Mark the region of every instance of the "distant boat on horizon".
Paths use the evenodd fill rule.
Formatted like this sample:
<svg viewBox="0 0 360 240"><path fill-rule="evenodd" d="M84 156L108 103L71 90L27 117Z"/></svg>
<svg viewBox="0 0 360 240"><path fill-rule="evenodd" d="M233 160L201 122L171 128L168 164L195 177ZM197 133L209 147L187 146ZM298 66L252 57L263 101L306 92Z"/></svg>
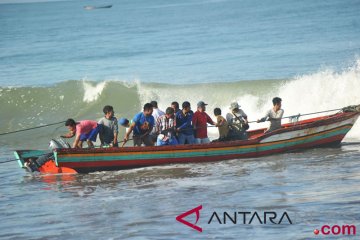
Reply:
<svg viewBox="0 0 360 240"><path fill-rule="evenodd" d="M99 9L110 8L113 6L111 5L103 5L99 6L84 6L84 9L88 10Z"/></svg>

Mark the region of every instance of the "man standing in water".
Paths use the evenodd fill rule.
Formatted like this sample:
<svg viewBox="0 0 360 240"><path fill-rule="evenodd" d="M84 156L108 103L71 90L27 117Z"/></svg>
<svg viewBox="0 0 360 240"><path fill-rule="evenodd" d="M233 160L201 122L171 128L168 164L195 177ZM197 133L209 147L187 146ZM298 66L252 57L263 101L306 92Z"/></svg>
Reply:
<svg viewBox="0 0 360 240"><path fill-rule="evenodd" d="M270 122L270 125L266 132L270 132L281 128L281 120L283 116L285 110L281 109L282 98L276 97L272 99L273 104L273 108L267 111L264 117L256 121L259 123L260 122L264 122L267 120L271 121Z"/></svg>

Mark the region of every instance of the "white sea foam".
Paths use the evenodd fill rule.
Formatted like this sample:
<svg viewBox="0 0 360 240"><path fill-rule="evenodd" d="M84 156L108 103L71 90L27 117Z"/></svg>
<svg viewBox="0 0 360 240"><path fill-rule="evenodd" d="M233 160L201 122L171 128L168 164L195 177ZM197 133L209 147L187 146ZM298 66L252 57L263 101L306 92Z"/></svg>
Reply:
<svg viewBox="0 0 360 240"><path fill-rule="evenodd" d="M91 83L84 81L83 82L84 93L83 100L84 102L89 103L97 100L98 98L101 94L105 87L107 82L106 81L98 83L98 84Z"/></svg>
<svg viewBox="0 0 360 240"><path fill-rule="evenodd" d="M221 107L223 117L229 110L229 106L232 101L237 101L249 117L249 121L253 121L261 118L266 111L272 107L272 98L279 95L283 100L283 108L285 111L285 116L289 116L301 113L302 114L340 108L350 105L360 104L360 59L353 66L338 72L329 68L320 70L315 73L295 77L294 79L274 84L270 84L264 83L264 87L255 82L250 83L252 91L248 92L240 82L238 85L228 84L200 84L184 86L162 86L138 84L138 91L141 103L145 103L157 99L160 109L165 110L174 99L180 103L186 100L190 102L194 111L198 101L202 100L209 104L207 110L210 116L214 118L212 112L215 107ZM350 138L360 139L360 119L346 137ZM250 129L262 127L266 127L269 123L254 123L250 125ZM217 137L217 128L208 128L210 137ZM266 93L259 93L258 89L266 87ZM310 118L317 115L303 117L300 119ZM288 122L287 118L284 122Z"/></svg>

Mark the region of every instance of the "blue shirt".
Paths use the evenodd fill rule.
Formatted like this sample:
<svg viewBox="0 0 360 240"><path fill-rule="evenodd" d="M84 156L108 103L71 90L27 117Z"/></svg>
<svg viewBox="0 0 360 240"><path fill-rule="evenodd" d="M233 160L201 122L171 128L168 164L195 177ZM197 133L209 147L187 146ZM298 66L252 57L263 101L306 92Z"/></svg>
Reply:
<svg viewBox="0 0 360 240"><path fill-rule="evenodd" d="M155 121L153 116L152 115L148 116L146 116L142 113L144 112L139 112L141 113L136 114L133 119L132 122L135 123L135 126L133 130L135 136L136 135L141 135L147 132L147 130L143 130L141 129L141 125L142 125L146 122L150 123L149 124L149 128L154 127L154 125Z"/></svg>
<svg viewBox="0 0 360 240"><path fill-rule="evenodd" d="M190 135L194 134L192 123L193 112L191 111L190 111L184 116L182 111L178 111L176 115L176 128L183 130L179 132L182 133L186 135Z"/></svg>

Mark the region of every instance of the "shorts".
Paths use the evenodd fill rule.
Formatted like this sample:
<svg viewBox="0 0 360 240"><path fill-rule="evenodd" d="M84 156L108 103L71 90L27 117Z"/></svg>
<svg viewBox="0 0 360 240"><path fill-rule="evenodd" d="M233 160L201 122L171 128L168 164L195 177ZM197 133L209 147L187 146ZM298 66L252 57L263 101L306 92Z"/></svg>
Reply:
<svg viewBox="0 0 360 240"><path fill-rule="evenodd" d="M89 140L93 142L96 142L97 135L99 132L101 127L102 126L98 124L96 128L92 129L90 132L86 133L82 133L80 136L80 141L87 141Z"/></svg>

